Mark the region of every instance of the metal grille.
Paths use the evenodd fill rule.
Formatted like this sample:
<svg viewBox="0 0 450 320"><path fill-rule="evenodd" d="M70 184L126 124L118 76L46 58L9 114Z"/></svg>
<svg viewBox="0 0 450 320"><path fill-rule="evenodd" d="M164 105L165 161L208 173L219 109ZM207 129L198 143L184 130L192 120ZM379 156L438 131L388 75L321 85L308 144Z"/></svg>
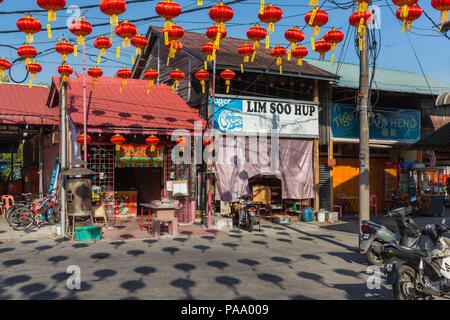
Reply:
<svg viewBox="0 0 450 320"><path fill-rule="evenodd" d="M319 204L320 208L323 208L329 211L331 211L331 201L330 196L331 192L330 187L331 187L330 182L330 169L327 164L322 164L320 165L319 166Z"/></svg>
<svg viewBox="0 0 450 320"><path fill-rule="evenodd" d="M92 183L94 194L97 188L102 192L114 192L114 163L115 151L114 146L104 145L88 145L88 168L96 173L92 179Z"/></svg>

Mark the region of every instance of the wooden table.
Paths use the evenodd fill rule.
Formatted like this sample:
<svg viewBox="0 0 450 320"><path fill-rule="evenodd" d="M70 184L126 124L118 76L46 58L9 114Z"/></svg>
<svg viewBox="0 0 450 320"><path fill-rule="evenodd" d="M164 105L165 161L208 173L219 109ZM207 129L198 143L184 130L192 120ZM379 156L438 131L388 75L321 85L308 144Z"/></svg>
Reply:
<svg viewBox="0 0 450 320"><path fill-rule="evenodd" d="M348 208L347 212L352 212L353 204L356 203L354 202L360 198L356 196L339 196L341 197L336 197L336 201L337 199L343 206L343 212L346 211L345 208Z"/></svg>
<svg viewBox="0 0 450 320"><path fill-rule="evenodd" d="M160 227L160 223L169 222L169 226L171 230L174 235L178 232L176 227L177 223L177 218L175 218L175 211L176 207L162 207L149 203L141 203L141 232L143 225L143 209L146 208L148 209L148 213L147 232L150 233L150 226L152 225L152 221L156 223L155 227ZM157 234L159 234L159 230L157 230Z"/></svg>

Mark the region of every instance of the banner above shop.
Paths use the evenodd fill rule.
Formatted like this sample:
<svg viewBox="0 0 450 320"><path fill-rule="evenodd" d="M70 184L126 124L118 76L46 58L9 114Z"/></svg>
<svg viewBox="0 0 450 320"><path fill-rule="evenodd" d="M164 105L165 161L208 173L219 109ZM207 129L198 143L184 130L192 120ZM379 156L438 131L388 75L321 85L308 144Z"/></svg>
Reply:
<svg viewBox="0 0 450 320"><path fill-rule="evenodd" d="M128 162L132 161L141 162L159 162L163 161L164 150L164 146L156 146L154 152L150 151L150 145L134 145L128 144L126 145L120 145L120 149L117 153L116 157L116 161L123 161Z"/></svg>
<svg viewBox="0 0 450 320"><path fill-rule="evenodd" d="M317 138L319 133L318 126L318 103L281 99L271 99L255 97L249 97L220 95L216 95L214 106L214 128L224 132L232 132L238 134L247 134L251 135L258 134L270 134L272 130L277 130L280 137ZM212 97L210 102L212 106Z"/></svg>
<svg viewBox="0 0 450 320"><path fill-rule="evenodd" d="M392 109L376 107L369 119L369 133L370 139L385 140L392 140L400 142L410 142L420 139L420 111L403 109ZM360 127L359 124L359 116L354 106L343 104L333 104L332 108L331 123L332 134L334 138L353 138L358 139Z"/></svg>

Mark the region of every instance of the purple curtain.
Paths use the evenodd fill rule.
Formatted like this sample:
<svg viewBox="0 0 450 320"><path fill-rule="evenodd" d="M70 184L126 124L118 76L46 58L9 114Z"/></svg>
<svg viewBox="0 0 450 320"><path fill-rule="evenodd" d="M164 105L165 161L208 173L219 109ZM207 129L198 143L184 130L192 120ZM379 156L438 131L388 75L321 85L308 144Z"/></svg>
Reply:
<svg viewBox="0 0 450 320"><path fill-rule="evenodd" d="M215 166L217 179L215 196L216 200L229 201L236 201L239 196L251 193L249 188L248 179L256 175L273 175L282 181L282 199L303 199L314 198L313 167L313 141L297 139L278 139L278 146L272 144L269 138L265 144L263 140L250 137L235 137L225 139L220 143L223 147L216 150L218 157ZM272 155L272 146L277 155Z"/></svg>

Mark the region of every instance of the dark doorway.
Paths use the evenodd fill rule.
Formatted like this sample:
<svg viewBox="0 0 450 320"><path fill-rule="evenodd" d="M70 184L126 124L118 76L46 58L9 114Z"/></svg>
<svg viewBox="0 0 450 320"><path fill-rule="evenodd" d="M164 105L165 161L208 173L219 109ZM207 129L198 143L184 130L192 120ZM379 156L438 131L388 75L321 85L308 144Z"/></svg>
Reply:
<svg viewBox="0 0 450 320"><path fill-rule="evenodd" d="M115 168L115 191L137 191L137 193L138 207L140 203L147 203L153 200L161 200L162 176L162 168Z"/></svg>

